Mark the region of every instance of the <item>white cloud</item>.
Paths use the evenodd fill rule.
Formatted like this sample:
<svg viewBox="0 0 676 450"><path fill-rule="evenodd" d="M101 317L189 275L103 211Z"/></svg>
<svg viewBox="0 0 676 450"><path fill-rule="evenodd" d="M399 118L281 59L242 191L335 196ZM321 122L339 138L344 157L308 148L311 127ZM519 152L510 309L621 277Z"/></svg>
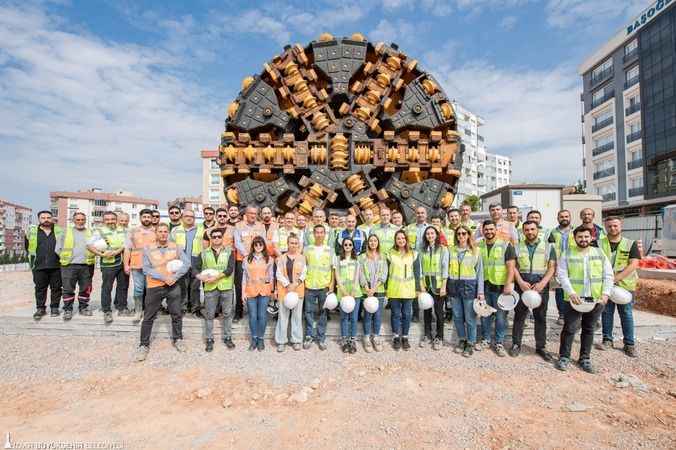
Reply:
<svg viewBox="0 0 676 450"><path fill-rule="evenodd" d="M653 2L653 0L597 0L593 1L585 0L549 0L546 6L547 21L550 26L558 28L565 28L574 26L579 28L581 24L598 23L606 23L608 20L617 18L626 19L632 18Z"/></svg>
<svg viewBox="0 0 676 450"><path fill-rule="evenodd" d="M108 189L120 188L164 201L177 196L200 194L201 188L199 149L216 147L224 115L221 105L217 105L198 86L180 79L181 69L165 50L111 43L91 36L64 31L64 27L38 9L0 8L0 39L4 64L0 66L0 140L3 150L0 155L8 197L30 202L33 206L45 206L49 190L76 189L98 186Z"/></svg>
<svg viewBox="0 0 676 450"><path fill-rule="evenodd" d="M395 42L398 44L409 44L416 37L414 25L403 20L397 20L393 22L386 19L381 19L373 30L368 33L368 39L373 42L384 42L388 43Z"/></svg>
<svg viewBox="0 0 676 450"><path fill-rule="evenodd" d="M506 16L501 20L500 24L501 28L502 28L507 31L511 31L514 28L518 21L518 18L515 16Z"/></svg>

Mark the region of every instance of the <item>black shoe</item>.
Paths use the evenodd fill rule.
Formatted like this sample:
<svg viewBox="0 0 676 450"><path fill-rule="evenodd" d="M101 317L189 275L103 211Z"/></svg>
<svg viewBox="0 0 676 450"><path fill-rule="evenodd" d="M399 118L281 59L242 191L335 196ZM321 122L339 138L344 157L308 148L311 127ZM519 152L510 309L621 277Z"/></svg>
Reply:
<svg viewBox="0 0 676 450"><path fill-rule="evenodd" d="M540 356L545 362L552 362L553 360L553 358L551 354L544 349L536 349L536 354Z"/></svg>
<svg viewBox="0 0 676 450"><path fill-rule="evenodd" d="M402 342L402 346L403 350L407 351L411 348L408 337L403 337L401 338Z"/></svg>
<svg viewBox="0 0 676 450"><path fill-rule="evenodd" d="M224 340L224 344L225 344L227 348L231 350L235 348L235 344L233 342L231 338L225 338Z"/></svg>
<svg viewBox="0 0 676 450"><path fill-rule="evenodd" d="M468 357L472 356L474 351L473 349L473 345L467 342L465 342L464 348L462 354L463 357Z"/></svg>
<svg viewBox="0 0 676 450"><path fill-rule="evenodd" d="M92 309L88 306L80 309L79 310L79 314L85 316L93 316Z"/></svg>
<svg viewBox="0 0 676 450"><path fill-rule="evenodd" d="M558 361L555 364L556 369L560 370L561 371L567 371L569 367L570 363L570 359L565 357L559 357Z"/></svg>
<svg viewBox="0 0 676 450"><path fill-rule="evenodd" d="M344 341L341 346L341 349L343 353L349 353L350 351L350 347L348 342Z"/></svg>
<svg viewBox="0 0 676 450"><path fill-rule="evenodd" d="M46 310L44 309L37 309L35 313L33 315L33 319L37 321L41 320L42 317L46 315Z"/></svg>
<svg viewBox="0 0 676 450"><path fill-rule="evenodd" d="M521 346L517 344L513 344L513 345L509 351L510 356L515 357L519 356L520 352Z"/></svg>
<svg viewBox="0 0 676 450"><path fill-rule="evenodd" d="M399 337L394 337L393 342L393 349L396 350L400 350L401 348L401 338Z"/></svg>
<svg viewBox="0 0 676 450"><path fill-rule="evenodd" d="M60 314L60 310L57 308L53 308L52 310L51 308L50 316L53 317L58 317Z"/></svg>
<svg viewBox="0 0 676 450"><path fill-rule="evenodd" d="M257 350L259 351L263 351L265 348L264 340L261 338L257 340Z"/></svg>
<svg viewBox="0 0 676 450"><path fill-rule="evenodd" d="M597 372L596 371L593 366L592 367L591 361L588 357L584 359L580 360L578 364L579 364L580 368L584 371L591 374L595 374Z"/></svg>
<svg viewBox="0 0 676 450"><path fill-rule="evenodd" d="M631 345L625 344L623 348L624 353L628 356L634 358L638 357L638 353L636 349L635 345Z"/></svg>
<svg viewBox="0 0 676 450"><path fill-rule="evenodd" d="M68 321L72 319L73 315L73 311L71 310L65 310L64 313L63 317L64 321Z"/></svg>
<svg viewBox="0 0 676 450"><path fill-rule="evenodd" d="M205 351L208 352L214 351L213 350L214 344L214 341L210 339L206 341L206 346Z"/></svg>
<svg viewBox="0 0 676 450"><path fill-rule="evenodd" d="M357 348L356 343L354 340L351 340L349 344L349 351L352 355L353 354L357 352Z"/></svg>
<svg viewBox="0 0 676 450"><path fill-rule="evenodd" d="M249 351L253 351L257 349L257 342L253 340L252 340L248 349Z"/></svg>

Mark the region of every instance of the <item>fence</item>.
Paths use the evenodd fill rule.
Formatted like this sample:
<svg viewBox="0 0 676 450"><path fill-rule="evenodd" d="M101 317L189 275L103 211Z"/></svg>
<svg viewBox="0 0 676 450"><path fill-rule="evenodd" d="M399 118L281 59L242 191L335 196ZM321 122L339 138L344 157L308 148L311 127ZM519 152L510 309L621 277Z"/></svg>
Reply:
<svg viewBox="0 0 676 450"><path fill-rule="evenodd" d="M653 240L662 238L663 220L662 215L653 215L651 216L629 217L623 218L623 236L635 240L641 240L643 244L644 254L649 254Z"/></svg>

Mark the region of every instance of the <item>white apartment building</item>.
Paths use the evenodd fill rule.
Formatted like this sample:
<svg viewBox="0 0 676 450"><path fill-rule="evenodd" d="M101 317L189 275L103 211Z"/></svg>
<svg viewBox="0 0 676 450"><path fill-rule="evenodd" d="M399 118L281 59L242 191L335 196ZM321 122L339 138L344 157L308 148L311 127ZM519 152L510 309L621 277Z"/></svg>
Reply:
<svg viewBox="0 0 676 450"><path fill-rule="evenodd" d="M486 180L484 193L489 192L507 185L511 183L512 167L511 158L493 153L486 153L485 174L484 176Z"/></svg>
<svg viewBox="0 0 676 450"><path fill-rule="evenodd" d="M204 206L209 205L217 208L226 204L223 179L220 172L220 168L218 162L218 150L201 150L202 166L202 203Z"/></svg>

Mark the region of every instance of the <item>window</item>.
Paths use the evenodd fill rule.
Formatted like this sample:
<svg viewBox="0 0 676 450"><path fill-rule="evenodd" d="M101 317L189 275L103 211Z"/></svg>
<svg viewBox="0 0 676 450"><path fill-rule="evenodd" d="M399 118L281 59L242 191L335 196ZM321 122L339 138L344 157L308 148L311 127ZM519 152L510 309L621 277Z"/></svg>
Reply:
<svg viewBox="0 0 676 450"><path fill-rule="evenodd" d="M220 175L212 174L210 177L210 184L213 185L219 185L221 180Z"/></svg>
<svg viewBox="0 0 676 450"><path fill-rule="evenodd" d="M636 161L641 160L642 156L642 152L640 146L639 148L631 150L629 153L629 161Z"/></svg>
<svg viewBox="0 0 676 450"><path fill-rule="evenodd" d="M641 129L641 125L640 122L635 122L630 124L629 125L628 129L629 133L627 134L631 135L636 133L640 133Z"/></svg>
<svg viewBox="0 0 676 450"><path fill-rule="evenodd" d="M612 159L606 159L594 164L595 170L595 172L600 172L614 167L614 163L613 163Z"/></svg>
<svg viewBox="0 0 676 450"><path fill-rule="evenodd" d="M593 125L598 125L608 120L608 119L612 119L613 115L613 111L609 109L596 116L594 116L594 121Z"/></svg>
<svg viewBox="0 0 676 450"><path fill-rule="evenodd" d="M608 86L606 86L597 90L592 93L592 108L598 106L610 98L613 94L613 89Z"/></svg>
<svg viewBox="0 0 676 450"><path fill-rule="evenodd" d="M211 169L220 169L220 167L217 159L211 159Z"/></svg>
<svg viewBox="0 0 676 450"><path fill-rule="evenodd" d="M599 138L593 139L593 148L598 148L600 147L614 142L612 133Z"/></svg>
<svg viewBox="0 0 676 450"><path fill-rule="evenodd" d="M626 72L626 81L629 81L639 76L639 66L635 65Z"/></svg>
<svg viewBox="0 0 676 450"><path fill-rule="evenodd" d="M626 45L625 46L624 50L624 54L627 55L634 51L638 50L638 40L634 39Z"/></svg>
<svg viewBox="0 0 676 450"><path fill-rule="evenodd" d="M629 98L629 105L632 106L640 105L640 94L637 94Z"/></svg>
<svg viewBox="0 0 676 450"><path fill-rule="evenodd" d="M96 206L107 206L107 201L105 200L94 200L95 207Z"/></svg>
<svg viewBox="0 0 676 450"><path fill-rule="evenodd" d="M592 71L592 79L596 79L600 78L606 74L604 73L606 73L612 70L612 66L613 64L612 59L608 59Z"/></svg>
<svg viewBox="0 0 676 450"><path fill-rule="evenodd" d="M643 186L643 176L641 175L642 176L633 177L629 179L629 184L630 189L635 189L642 188Z"/></svg>

